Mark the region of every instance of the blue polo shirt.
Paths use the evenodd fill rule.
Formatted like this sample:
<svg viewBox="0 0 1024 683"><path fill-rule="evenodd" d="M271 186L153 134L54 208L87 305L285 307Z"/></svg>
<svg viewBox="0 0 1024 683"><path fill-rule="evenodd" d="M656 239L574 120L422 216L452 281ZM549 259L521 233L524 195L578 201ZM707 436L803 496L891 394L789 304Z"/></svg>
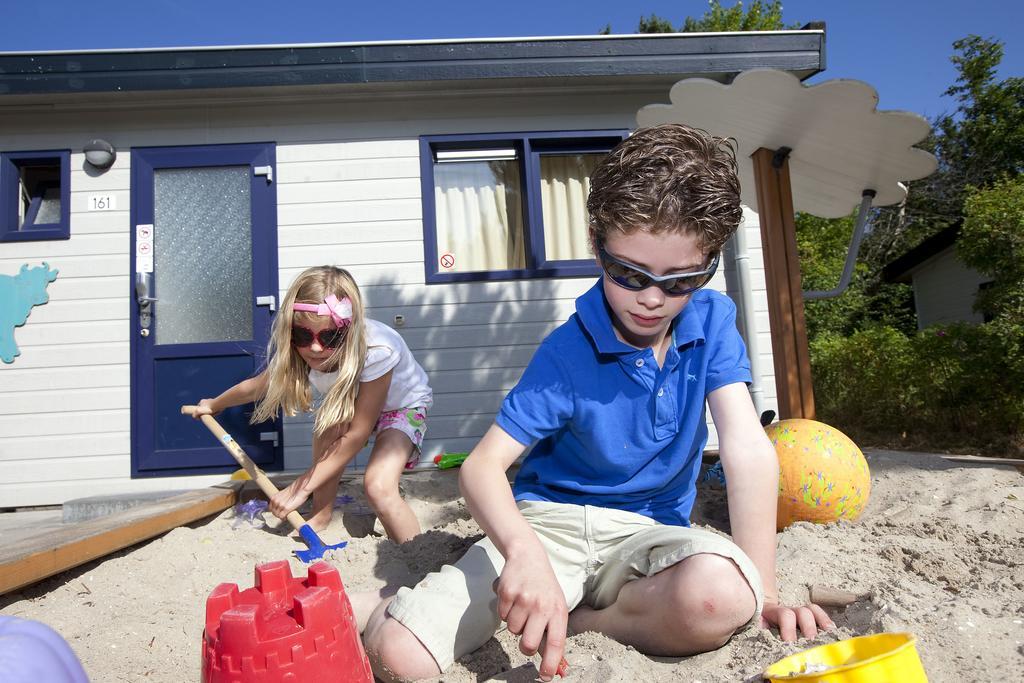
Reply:
<svg viewBox="0 0 1024 683"><path fill-rule="evenodd" d="M495 421L510 436L524 445L536 444L524 460L513 487L516 500L533 500L617 508L638 513L667 524L689 526L701 456L708 435L705 419L705 399L711 391L732 383L752 381L745 347L735 325L735 306L728 297L709 289L698 290L672 323L672 343L661 368L651 349L637 349L620 341L615 335L600 279L597 284L576 300L576 313L544 339L519 381L505 399Z"/></svg>

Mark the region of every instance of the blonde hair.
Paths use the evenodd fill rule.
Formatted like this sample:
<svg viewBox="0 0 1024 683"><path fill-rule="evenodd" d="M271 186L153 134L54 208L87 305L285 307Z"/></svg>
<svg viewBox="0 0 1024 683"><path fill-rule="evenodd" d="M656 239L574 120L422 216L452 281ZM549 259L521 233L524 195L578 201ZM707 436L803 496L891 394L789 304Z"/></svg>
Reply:
<svg viewBox="0 0 1024 683"><path fill-rule="evenodd" d="M363 302L357 284L346 270L332 266L317 266L303 271L292 284L285 296L273 323L267 356L268 383L265 395L257 401L252 424L275 418L279 410L290 417L313 408L312 393L308 379L309 367L290 343L293 322L307 322L317 318L317 313L292 311L295 302L319 304L329 295L351 299L352 319L342 344L334 350L327 366L338 371L338 378L323 400L315 415L314 434L320 435L333 425L350 422L353 416L360 375L363 369L367 348Z"/></svg>

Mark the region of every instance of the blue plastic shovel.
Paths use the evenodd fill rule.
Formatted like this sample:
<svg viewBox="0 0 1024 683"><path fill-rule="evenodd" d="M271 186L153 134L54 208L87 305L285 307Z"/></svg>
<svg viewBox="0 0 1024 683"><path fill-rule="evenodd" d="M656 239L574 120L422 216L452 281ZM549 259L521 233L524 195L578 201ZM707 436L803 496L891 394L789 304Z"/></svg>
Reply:
<svg viewBox="0 0 1024 683"><path fill-rule="evenodd" d="M234 458L269 499L280 492L261 469L256 466L232 436L222 428L212 415L202 415L200 419ZM295 555L303 562L308 564L323 557L327 551L345 548L347 542L330 545L324 544L317 534L297 511L293 511L285 518L294 527L309 546L308 551L296 550ZM195 406L185 405L181 407L181 414L191 415Z"/></svg>

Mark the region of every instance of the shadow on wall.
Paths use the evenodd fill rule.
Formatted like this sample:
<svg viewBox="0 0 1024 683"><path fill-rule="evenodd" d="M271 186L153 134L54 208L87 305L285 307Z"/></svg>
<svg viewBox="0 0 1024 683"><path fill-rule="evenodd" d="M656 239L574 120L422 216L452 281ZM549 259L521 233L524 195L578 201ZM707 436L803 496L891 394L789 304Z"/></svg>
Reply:
<svg viewBox="0 0 1024 683"><path fill-rule="evenodd" d="M428 428L421 461L428 464L438 453L469 451L492 423L506 393L513 387L542 339L575 312L575 299L596 281L592 276L574 279L455 283L423 285L421 263L395 265L395 272L373 272L368 268L337 263L353 272L363 294L368 317L391 326L402 335L417 361L426 369L434 395L434 403L428 415ZM310 417L306 416L285 422L285 444L302 449L311 444ZM361 471L369 450L364 449L349 472ZM282 277L282 289L290 284Z"/></svg>
<svg viewBox="0 0 1024 683"><path fill-rule="evenodd" d="M370 316L397 329L429 376L434 395L424 456L431 457L440 451L454 452L470 450L491 424L506 393L514 386L541 340L573 313L575 297L593 283L592 277L559 281L529 280L482 283L445 283L412 289L381 280L364 288ZM395 316L402 316L398 325Z"/></svg>
<svg viewBox="0 0 1024 683"><path fill-rule="evenodd" d="M369 316L398 330L429 377L435 400L428 417L428 431L421 462L429 462L437 453L470 451L491 424L507 392L514 386L541 341L575 312L575 299L595 284L596 277L432 284L422 284L422 262L395 265L386 273L375 266L349 266L361 289ZM734 294L740 286L736 269L729 259L710 285ZM310 442L308 421L302 423L286 436L286 444ZM726 252L732 254L731 242Z"/></svg>
<svg viewBox="0 0 1024 683"><path fill-rule="evenodd" d="M421 462L426 466L441 452L469 452L492 423L506 393L515 385L541 340L575 312L575 299L596 283L595 275L574 278L423 284L423 260L413 262L389 264L386 269L377 264L336 263L352 272L363 294L368 316L397 329L429 376L434 395ZM285 456L291 469L311 443L311 415L285 421L285 444L298 451L297 458ZM735 295L740 287L737 270L730 257L710 285ZM369 452L364 448L348 471L353 474L362 470ZM281 289L286 288L301 269L282 273ZM735 246L730 242L726 255L732 255Z"/></svg>

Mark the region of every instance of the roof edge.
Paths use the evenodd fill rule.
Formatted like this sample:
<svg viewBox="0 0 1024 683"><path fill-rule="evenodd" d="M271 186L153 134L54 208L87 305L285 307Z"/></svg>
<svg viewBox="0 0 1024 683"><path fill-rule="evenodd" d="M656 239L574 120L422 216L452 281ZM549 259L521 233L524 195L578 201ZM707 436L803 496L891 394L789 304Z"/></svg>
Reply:
<svg viewBox="0 0 1024 683"><path fill-rule="evenodd" d="M42 96L61 94L202 90L214 88L344 85L349 84L606 77L684 77L717 74L726 77L754 68L773 68L797 74L802 80L823 70L825 33L817 29L736 33L633 34L610 36L478 39L459 42L436 40L427 41L206 48L188 48L50 53L0 53L0 104L4 96Z"/></svg>
<svg viewBox="0 0 1024 683"><path fill-rule="evenodd" d="M631 34L543 36L461 38L448 38L405 40L352 41L309 43L286 43L190 46L186 45L138 48L106 48L29 51L0 51L0 56L32 56L86 54L127 54L193 51L222 51L345 47L359 47L413 45L489 44L533 42L635 39L633 38L658 39L689 37L756 35L825 34L824 22L812 22L801 28L773 31L696 32L680 33L635 33Z"/></svg>
<svg viewBox="0 0 1024 683"><path fill-rule="evenodd" d="M928 238L906 253L883 267L882 272L883 280L887 282L909 282L913 271L930 259L942 253L955 245L959 237L961 225L958 223L944 229Z"/></svg>

